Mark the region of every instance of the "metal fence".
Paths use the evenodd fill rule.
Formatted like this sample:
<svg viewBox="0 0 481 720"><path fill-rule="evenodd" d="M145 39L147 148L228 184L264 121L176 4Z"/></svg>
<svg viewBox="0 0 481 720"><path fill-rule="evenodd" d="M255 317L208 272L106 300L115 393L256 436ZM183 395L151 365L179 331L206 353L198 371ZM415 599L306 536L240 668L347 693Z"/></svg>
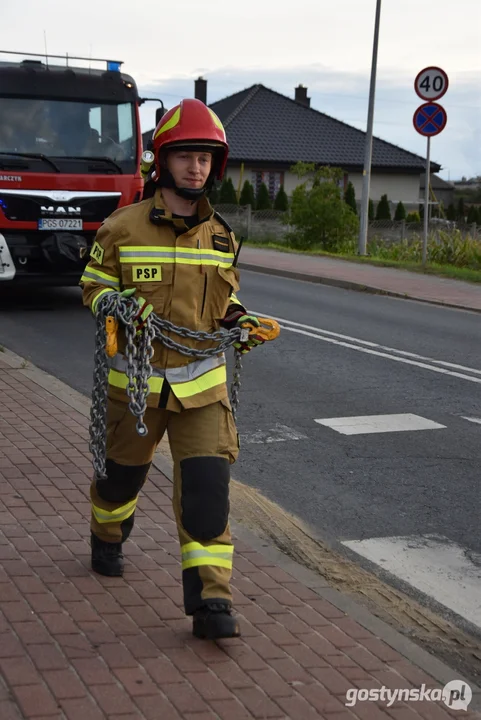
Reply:
<svg viewBox="0 0 481 720"><path fill-rule="evenodd" d="M286 213L278 210L252 210L250 205L244 206L221 204L216 204L216 209L227 221L232 227L237 236L242 236L258 242L274 242L281 243L285 240L287 232L293 228L284 220ZM368 240L382 240L387 243L408 240L417 236L422 236L424 229L423 222L415 222L380 220L375 220L368 223ZM451 232L459 230L463 238L468 235L481 241L481 226L456 222L433 218L429 223L429 234L440 237L440 232Z"/></svg>

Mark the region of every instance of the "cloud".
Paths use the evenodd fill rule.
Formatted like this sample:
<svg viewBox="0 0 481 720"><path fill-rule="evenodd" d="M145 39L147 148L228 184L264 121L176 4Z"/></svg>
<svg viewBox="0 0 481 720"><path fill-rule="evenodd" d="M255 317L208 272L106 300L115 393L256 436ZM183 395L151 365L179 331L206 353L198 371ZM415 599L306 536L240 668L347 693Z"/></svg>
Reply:
<svg viewBox="0 0 481 720"><path fill-rule="evenodd" d="M167 108L176 104L184 97L194 97L194 80L201 75L208 81L208 102L212 103L256 83L261 83L289 97L294 98L294 89L299 83L307 87L312 107L362 130L366 129L370 74L361 72L340 72L321 63L303 66L279 68L240 68L228 66L208 71L200 66L191 73L172 78L158 78L139 85L142 95L160 97ZM439 101L447 111L448 121L445 131L431 140L431 158L442 166L441 177L454 179L481 174L481 145L478 140L481 133L481 95L478 72L473 71L454 73L450 78L450 86L445 96ZM426 153L426 140L415 131L412 122L414 112L423 102L414 91L414 77L393 67L379 72L376 85L374 132L376 136L424 157ZM142 125L144 132L154 126L155 106L149 102L141 110Z"/></svg>

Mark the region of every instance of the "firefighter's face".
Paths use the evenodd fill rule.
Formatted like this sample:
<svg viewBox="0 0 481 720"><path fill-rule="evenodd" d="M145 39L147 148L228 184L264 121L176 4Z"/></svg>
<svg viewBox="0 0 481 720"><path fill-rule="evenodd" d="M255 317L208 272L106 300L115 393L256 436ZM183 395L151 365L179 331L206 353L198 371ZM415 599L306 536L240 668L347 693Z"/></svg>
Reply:
<svg viewBox="0 0 481 720"><path fill-rule="evenodd" d="M212 165L212 154L209 152L199 152L178 150L169 152L166 161L167 167L174 179L177 187L182 188L198 189L204 186L211 171Z"/></svg>

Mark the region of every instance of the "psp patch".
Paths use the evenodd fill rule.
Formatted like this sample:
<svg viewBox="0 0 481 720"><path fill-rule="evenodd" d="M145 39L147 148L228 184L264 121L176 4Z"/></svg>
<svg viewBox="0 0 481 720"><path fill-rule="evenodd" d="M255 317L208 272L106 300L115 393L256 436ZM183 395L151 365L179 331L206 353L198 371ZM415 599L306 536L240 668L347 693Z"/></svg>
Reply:
<svg viewBox="0 0 481 720"><path fill-rule="evenodd" d="M100 264L104 263L103 262L104 254L104 250L97 241L95 241L92 247L90 254L90 256Z"/></svg>
<svg viewBox="0 0 481 720"><path fill-rule="evenodd" d="M160 281L162 276L161 265L134 265L132 268L132 280L135 282L140 282Z"/></svg>

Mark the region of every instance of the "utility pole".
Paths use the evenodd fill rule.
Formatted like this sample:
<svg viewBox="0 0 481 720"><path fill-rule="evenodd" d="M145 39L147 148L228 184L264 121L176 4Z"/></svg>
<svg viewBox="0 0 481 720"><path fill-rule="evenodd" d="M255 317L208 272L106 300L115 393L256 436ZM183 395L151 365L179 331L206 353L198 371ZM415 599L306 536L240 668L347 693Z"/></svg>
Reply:
<svg viewBox="0 0 481 720"><path fill-rule="evenodd" d="M380 18L381 10L381 0L377 0L371 71L369 101L364 164L362 190L361 215L360 229L358 251L360 255L366 255L369 202L371 167L374 109L376 78L379 35Z"/></svg>

